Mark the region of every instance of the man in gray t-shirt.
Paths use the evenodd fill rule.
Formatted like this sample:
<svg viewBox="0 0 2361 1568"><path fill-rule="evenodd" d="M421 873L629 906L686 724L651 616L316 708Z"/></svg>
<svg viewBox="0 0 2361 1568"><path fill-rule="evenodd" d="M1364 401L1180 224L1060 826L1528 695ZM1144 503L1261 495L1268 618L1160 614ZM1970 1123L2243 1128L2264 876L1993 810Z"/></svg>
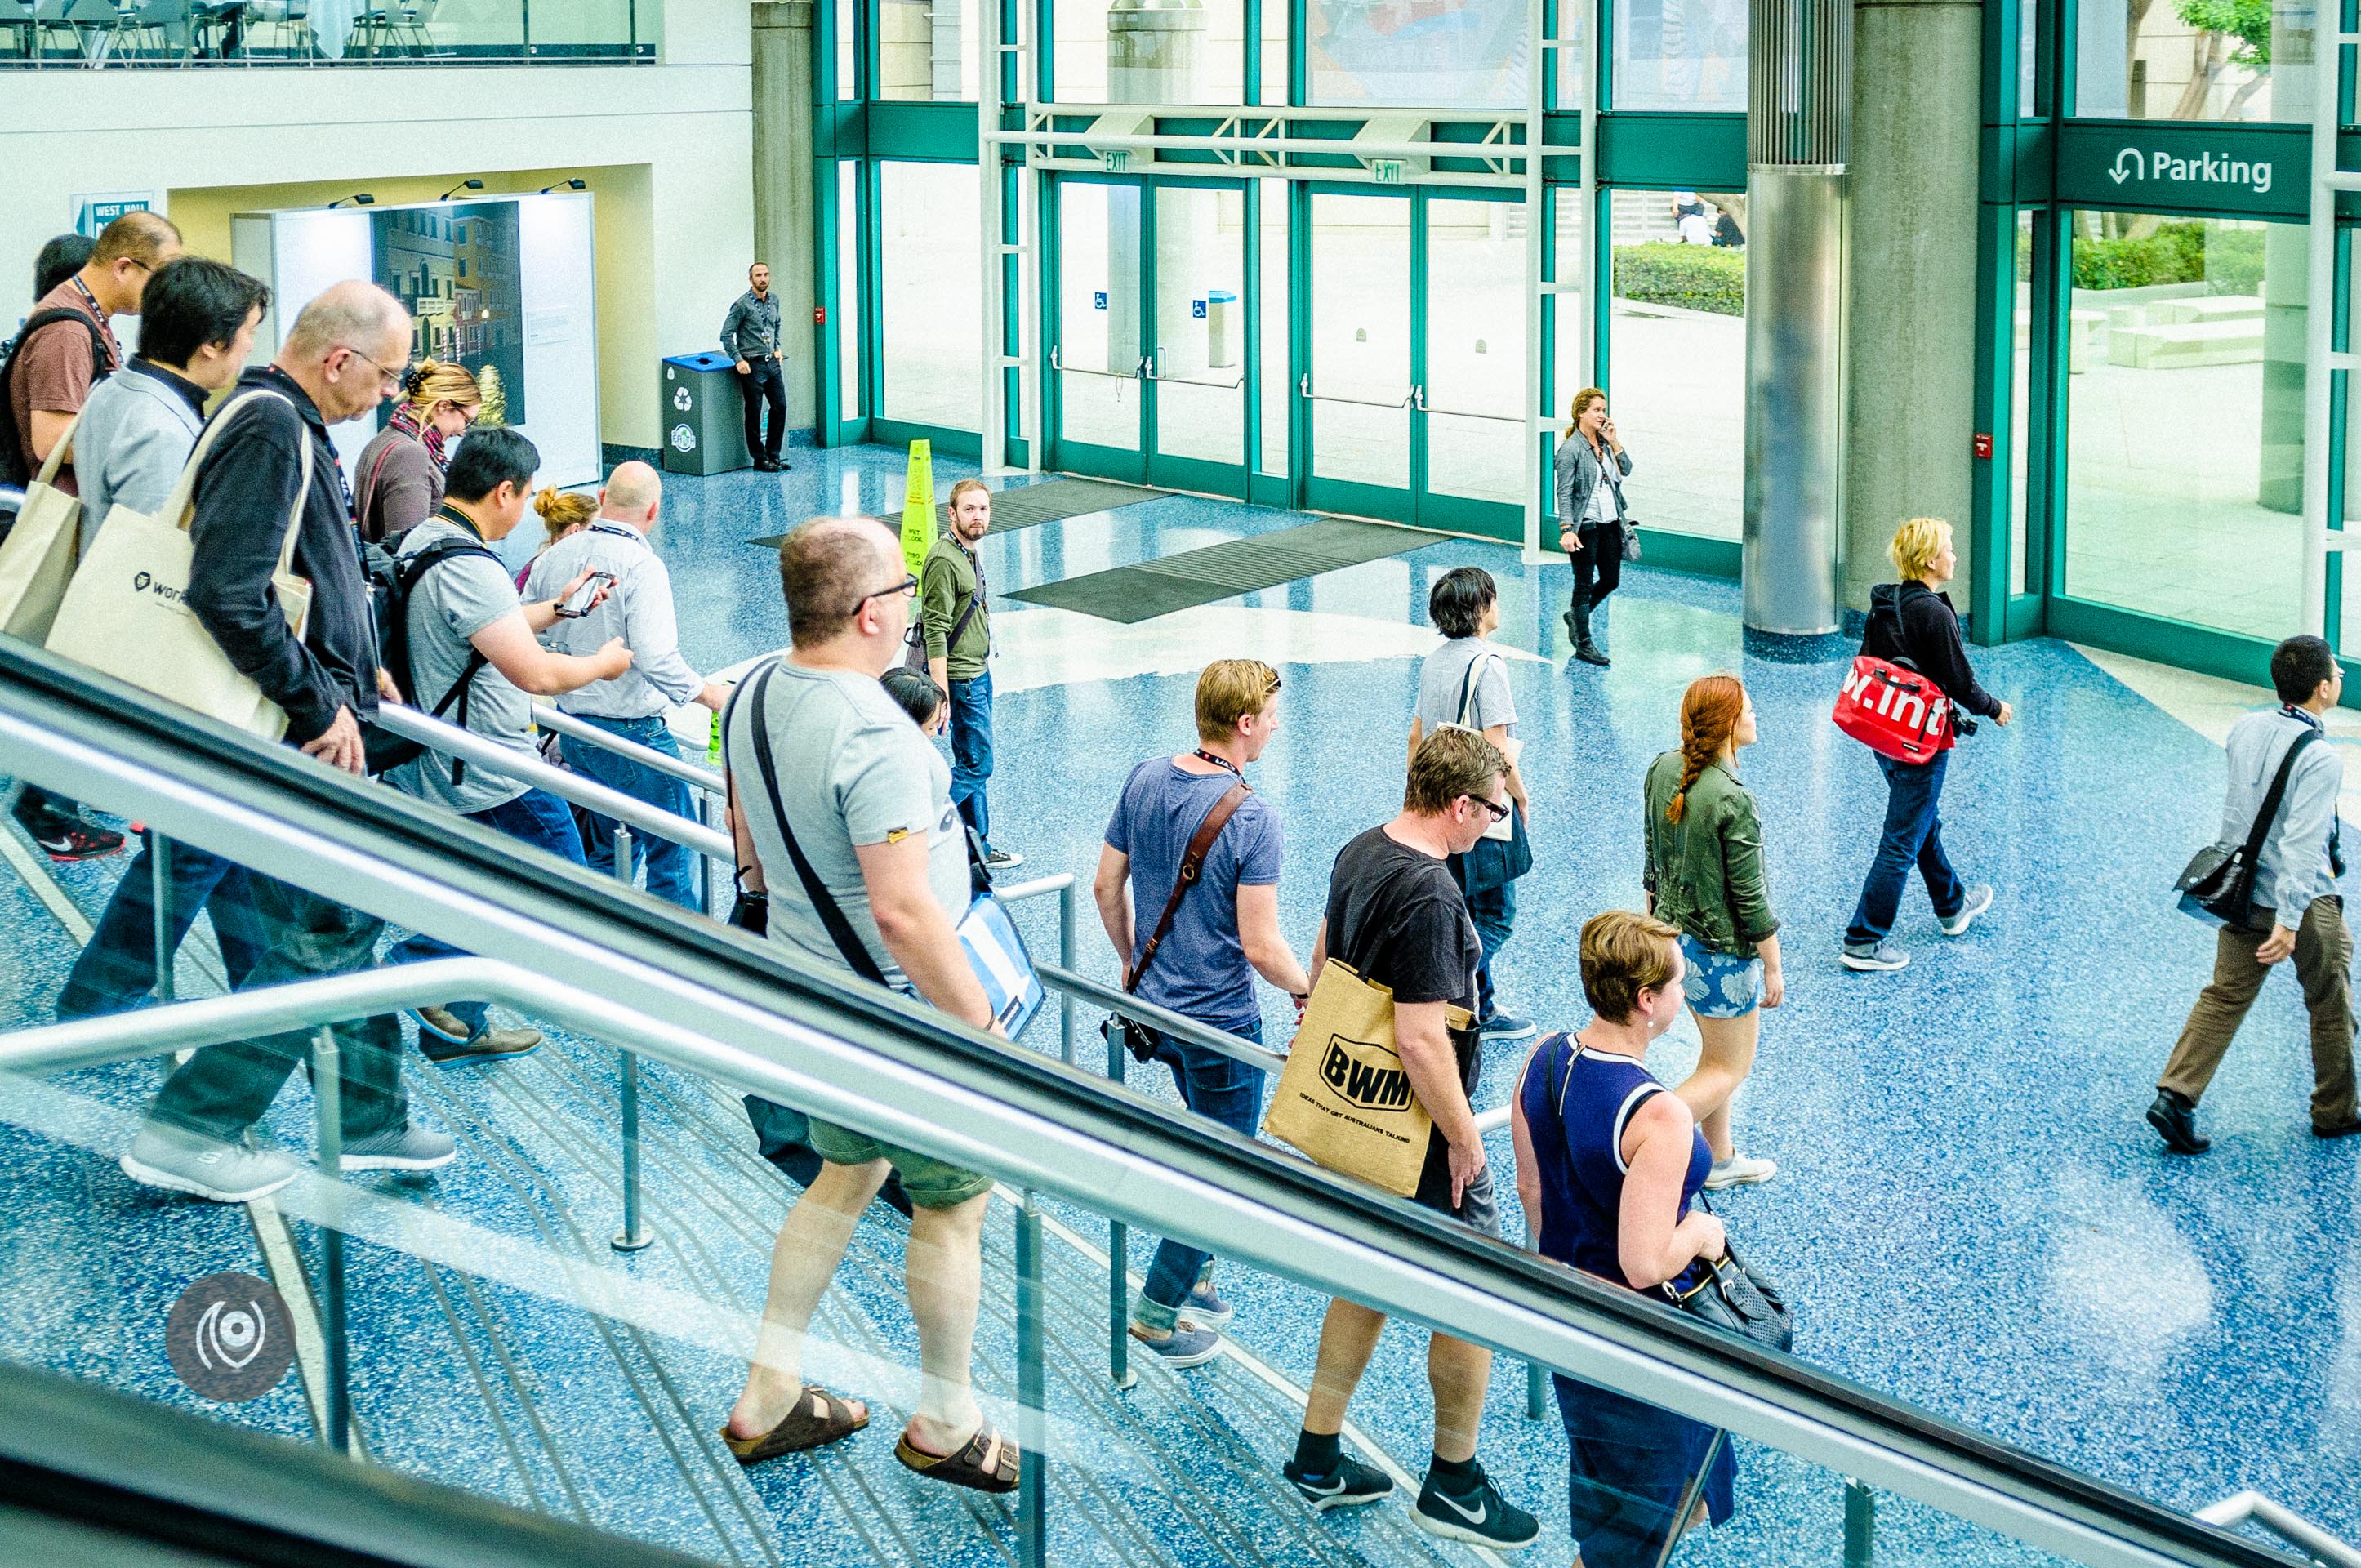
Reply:
<svg viewBox="0 0 2361 1568"><path fill-rule="evenodd" d="M489 548L516 527L527 510L539 456L530 441L513 430L500 428L469 433L452 459L443 510L407 532L398 559L407 564L430 550L448 552L414 582L407 607L408 671L390 671L407 702L519 754L534 762L530 694L555 695L620 674L631 664L631 652L620 638L583 657L555 653L535 640L558 620L566 598L588 582L587 571L555 598L522 604L507 570ZM567 803L505 773L431 751L387 775L395 788L582 865L585 856ZM414 1007L424 1053L438 1064L517 1056L536 1048L542 1036L533 1028L490 1028L485 1003ZM418 933L388 952L388 963L457 955L461 949Z"/></svg>
<svg viewBox="0 0 2361 1568"><path fill-rule="evenodd" d="M820 518L795 529L781 543L781 573L794 648L741 683L726 721L732 830L747 887L768 895L770 941L797 960L868 971L980 1030L993 1027L992 1007L967 961L952 922L968 903L964 837L950 802L948 768L879 683L900 656L917 580L908 574L896 538L868 518ZM993 1178L845 1126L808 1118L807 1143L822 1162L782 1226L750 1375L722 1432L742 1464L840 1441L867 1422L866 1406L802 1382L802 1352L810 1321L861 1216L892 1172L911 1202L910 1299L928 1375L895 1456L920 1475L991 1493L1016 1489L1020 1464L1017 1448L985 1423L969 1378L981 1270L981 1233ZM842 914L845 930L832 935L787 846L790 829L822 897ZM748 1109L769 1133L770 1111L791 1119L795 1113L752 1101Z"/></svg>

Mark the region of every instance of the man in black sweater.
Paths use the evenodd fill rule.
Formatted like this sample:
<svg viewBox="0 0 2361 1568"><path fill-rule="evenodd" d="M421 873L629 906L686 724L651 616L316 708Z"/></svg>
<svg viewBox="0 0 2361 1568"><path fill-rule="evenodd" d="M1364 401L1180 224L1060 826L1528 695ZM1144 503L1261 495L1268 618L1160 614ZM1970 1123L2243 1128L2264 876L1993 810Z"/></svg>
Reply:
<svg viewBox="0 0 2361 1568"><path fill-rule="evenodd" d="M411 319L395 298L368 283L335 285L302 311L272 364L242 376L236 395L257 394L231 411L196 476L189 606L232 663L288 714L287 740L305 754L357 775L365 770L362 725L375 716L379 690L376 635L344 477L327 428L368 413L399 387L411 343ZM221 1201L247 1201L285 1185L296 1170L282 1156L243 1148L239 1135L261 1116L309 1046L308 1029L198 1050L165 1084L121 1168L136 1180ZM345 1170L431 1170L451 1160L456 1147L449 1137L410 1126L400 1073L400 1025L390 1015L338 1024ZM373 967L384 921L248 869L251 898L268 948L242 989L353 972ZM302 510L291 569L313 585L308 623L301 638L291 631L272 584L285 528L300 497ZM302 489L305 446L311 457L309 489Z"/></svg>

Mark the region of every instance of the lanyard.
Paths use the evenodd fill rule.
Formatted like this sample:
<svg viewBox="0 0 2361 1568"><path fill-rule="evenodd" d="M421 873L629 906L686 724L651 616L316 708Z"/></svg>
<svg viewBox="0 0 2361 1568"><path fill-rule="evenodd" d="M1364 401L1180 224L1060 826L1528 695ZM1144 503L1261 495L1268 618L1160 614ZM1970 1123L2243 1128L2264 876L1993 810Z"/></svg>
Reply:
<svg viewBox="0 0 2361 1568"><path fill-rule="evenodd" d="M480 543L485 542L483 534L473 520L446 502L436 513L439 518L456 524L463 528Z"/></svg>
<svg viewBox="0 0 2361 1568"><path fill-rule="evenodd" d="M1242 771L1236 764L1226 759L1211 753L1201 748L1194 751L1192 754L1200 760L1225 770L1242 780Z"/></svg>

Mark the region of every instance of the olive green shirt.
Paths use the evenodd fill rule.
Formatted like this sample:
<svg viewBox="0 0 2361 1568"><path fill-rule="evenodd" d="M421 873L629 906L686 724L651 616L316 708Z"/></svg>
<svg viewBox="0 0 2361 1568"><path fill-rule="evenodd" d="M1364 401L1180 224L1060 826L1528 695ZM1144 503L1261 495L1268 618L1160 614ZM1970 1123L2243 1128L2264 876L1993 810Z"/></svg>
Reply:
<svg viewBox="0 0 2361 1568"><path fill-rule="evenodd" d="M1708 765L1688 792L1681 822L1667 821L1666 812L1679 789L1686 761L1680 751L1660 754L1650 766L1643 787L1646 858L1643 878L1656 917L1676 927L1713 952L1752 957L1757 944L1779 928L1767 897L1759 814L1752 795L1719 761Z"/></svg>
<svg viewBox="0 0 2361 1568"><path fill-rule="evenodd" d="M985 673L990 649L988 591L984 588L975 559L945 531L938 535L922 564L920 594L923 639L928 659L944 658L949 680L969 680ZM950 636L970 602L981 592L987 594L954 642Z"/></svg>

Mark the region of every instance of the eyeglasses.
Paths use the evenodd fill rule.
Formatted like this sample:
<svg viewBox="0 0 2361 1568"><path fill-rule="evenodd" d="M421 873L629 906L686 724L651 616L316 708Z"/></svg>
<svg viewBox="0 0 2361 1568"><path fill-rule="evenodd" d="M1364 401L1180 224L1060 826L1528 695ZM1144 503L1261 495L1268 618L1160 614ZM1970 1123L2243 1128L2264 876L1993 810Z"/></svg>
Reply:
<svg viewBox="0 0 2361 1568"><path fill-rule="evenodd" d="M870 600L899 593L905 598L917 597L920 581L916 575L906 576L901 583L866 594L855 602L847 612L849 616L857 615Z"/></svg>
<svg viewBox="0 0 2361 1568"><path fill-rule="evenodd" d="M1509 805L1496 802L1485 796L1471 795L1465 797L1480 806L1491 814L1492 820L1496 822L1505 820L1510 816L1511 808Z"/></svg>
<svg viewBox="0 0 2361 1568"><path fill-rule="evenodd" d="M1271 671L1264 694L1266 699L1274 696L1281 690L1283 683L1277 671Z"/></svg>
<svg viewBox="0 0 2361 1568"><path fill-rule="evenodd" d="M399 391L407 379L410 369L405 366L398 369L389 369L370 356L352 345L337 345L368 364L379 374L382 388L389 392Z"/></svg>

